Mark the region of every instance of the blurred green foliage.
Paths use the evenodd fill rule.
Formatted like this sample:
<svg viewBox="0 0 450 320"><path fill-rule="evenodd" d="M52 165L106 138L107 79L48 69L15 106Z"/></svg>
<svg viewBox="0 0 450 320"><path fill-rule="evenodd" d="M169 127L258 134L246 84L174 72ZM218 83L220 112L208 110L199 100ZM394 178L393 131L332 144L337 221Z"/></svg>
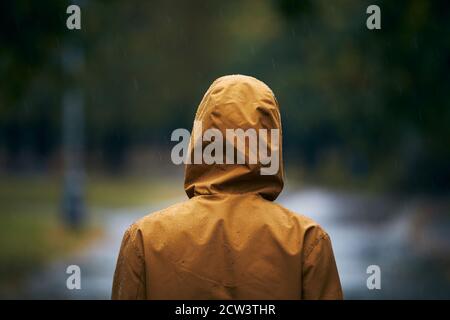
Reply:
<svg viewBox="0 0 450 320"><path fill-rule="evenodd" d="M63 44L70 43L84 50L84 71L75 79L85 92L87 153L101 158L104 164L116 170L126 164L126 155L131 148L148 145L168 146L172 129L180 127L190 128L196 107L208 85L216 78L225 74L239 73L252 75L266 82L275 92L282 108L285 155L290 165L303 168L310 178L338 176L340 181L375 181L380 187L409 191L448 191L450 186L450 78L450 38L446 34L450 28L450 2L443 0L379 1L358 0L204 1L79 1L82 11L82 31L68 31L65 26L67 1L17 1L2 1L0 8L0 158L3 171L17 171L31 165L32 169L46 170L54 164L52 156L61 148L61 95L69 85L60 63ZM379 4L382 14L382 30L370 31L366 28L366 9L369 4Z"/></svg>

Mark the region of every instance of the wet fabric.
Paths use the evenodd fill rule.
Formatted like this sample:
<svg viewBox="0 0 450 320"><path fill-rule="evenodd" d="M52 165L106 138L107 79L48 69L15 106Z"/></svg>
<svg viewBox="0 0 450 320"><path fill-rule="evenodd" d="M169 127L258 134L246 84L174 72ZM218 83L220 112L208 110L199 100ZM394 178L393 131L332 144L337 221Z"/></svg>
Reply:
<svg viewBox="0 0 450 320"><path fill-rule="evenodd" d="M184 187L189 199L166 209L147 215L130 226L124 235L115 271L112 294L112 299L342 299L342 290L329 236L317 223L307 217L290 211L274 201L283 189L284 175L280 134L279 148L272 152L279 152L280 166L275 175L261 175L261 164L186 164ZM277 100L269 87L255 78L241 75L220 77L208 89L197 110L195 121L201 121L203 130L214 128L220 130L225 138L226 129L281 129L281 119ZM193 156L195 142L192 137L188 152ZM208 141L202 141L202 148L208 146ZM274 142L266 141L269 147Z"/></svg>

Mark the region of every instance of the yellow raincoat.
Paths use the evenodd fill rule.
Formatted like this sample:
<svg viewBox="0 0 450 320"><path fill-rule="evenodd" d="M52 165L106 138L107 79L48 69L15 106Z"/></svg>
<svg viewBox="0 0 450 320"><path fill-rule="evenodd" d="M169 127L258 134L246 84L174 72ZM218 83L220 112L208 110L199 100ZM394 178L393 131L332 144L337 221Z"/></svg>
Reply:
<svg viewBox="0 0 450 320"><path fill-rule="evenodd" d="M306 217L295 213L274 202L283 187L283 166L280 134L279 148L280 166L277 175L260 175L261 164L187 164L185 170L185 189L189 200L143 217L128 228L124 235L115 271L112 294L112 299L342 299L342 291L329 236L318 224ZM201 121L203 129L217 128L226 136L225 129L282 129L278 104L271 89L256 78L240 75L220 77L210 87L200 103L195 120ZM193 154L192 140L188 151Z"/></svg>

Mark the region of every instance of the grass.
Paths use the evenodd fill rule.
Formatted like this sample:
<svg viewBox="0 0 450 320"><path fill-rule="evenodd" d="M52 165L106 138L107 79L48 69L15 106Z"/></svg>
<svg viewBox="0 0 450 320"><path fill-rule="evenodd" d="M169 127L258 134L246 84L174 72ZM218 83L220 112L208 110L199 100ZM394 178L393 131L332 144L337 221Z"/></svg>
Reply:
<svg viewBox="0 0 450 320"><path fill-rule="evenodd" d="M3 291L8 292L17 288L25 275L49 261L56 258L83 248L89 243L101 235L101 226L88 223L85 229L75 231L65 228L62 222L60 210L61 206L62 180L57 177L38 176L34 177L18 177L9 176L0 178L0 297ZM91 217L96 214L96 208L123 208L149 205L153 202L181 196L183 191L181 182L175 188L172 181L167 179L158 181L146 179L145 177L119 177L97 176L86 179L86 196L87 214ZM87 219L91 221L96 219Z"/></svg>
<svg viewBox="0 0 450 320"><path fill-rule="evenodd" d="M150 179L145 177L139 177L133 176L123 177L97 176L87 180L87 204L92 207L113 208L133 207L140 206L150 205L155 202L159 202L184 196L184 192L181 177L179 181L174 181L173 179L163 178Z"/></svg>
<svg viewBox="0 0 450 320"><path fill-rule="evenodd" d="M32 209L23 207L18 209L15 213L9 212L0 214L0 297L6 291L9 295L20 286L24 276L28 275L30 271L36 270L48 261L83 248L87 244L101 235L101 229L92 225L80 231L73 231L66 228L58 221L54 207L37 206Z"/></svg>

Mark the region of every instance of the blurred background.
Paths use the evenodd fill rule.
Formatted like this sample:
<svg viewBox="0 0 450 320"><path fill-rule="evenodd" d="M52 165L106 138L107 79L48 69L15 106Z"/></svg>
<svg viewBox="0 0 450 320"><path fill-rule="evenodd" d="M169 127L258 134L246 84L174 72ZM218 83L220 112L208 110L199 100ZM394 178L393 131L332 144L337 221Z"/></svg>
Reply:
<svg viewBox="0 0 450 320"><path fill-rule="evenodd" d="M108 299L110 295L113 271L122 235L132 220L185 198L183 187L183 168L170 162L171 134L175 128L191 128L196 108L209 84L219 76L237 73L251 75L264 81L274 90L281 107L287 186L277 201L295 211L314 218L331 234L346 299L450 298L450 93L450 2L443 0L378 1L345 0L141 1L53 1L9 0L0 2L0 298ZM372 3L381 6L381 30L366 29L366 8ZM77 3L81 9L81 30L66 29L66 7ZM67 265L80 265L82 290L66 289ZM367 290L367 266L378 265L381 269L381 290Z"/></svg>

